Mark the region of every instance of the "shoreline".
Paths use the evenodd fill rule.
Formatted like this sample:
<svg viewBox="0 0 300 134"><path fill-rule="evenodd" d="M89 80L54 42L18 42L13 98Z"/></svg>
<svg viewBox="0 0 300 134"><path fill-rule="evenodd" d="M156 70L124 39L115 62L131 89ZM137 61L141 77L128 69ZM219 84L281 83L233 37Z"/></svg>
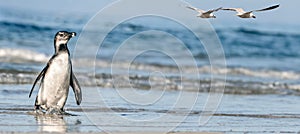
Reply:
<svg viewBox="0 0 300 134"><path fill-rule="evenodd" d="M179 91L164 91L163 97L151 105L140 106L131 104L111 89L98 89L95 87L84 87L83 98L83 103L79 106L76 105L73 93L70 93L69 98L65 107L67 112L79 116L64 116L61 118L51 118L44 116L34 116L27 113L33 109L34 97L28 99L28 92L13 92L20 89L15 86L6 86L5 89L12 92L0 94L0 99L3 100L0 104L0 132L13 133L38 133L47 132L48 130L71 134L84 133L104 133L103 130L109 130L117 134L138 133L146 132L152 134L164 132L164 130L172 130L171 134L187 134L229 132L245 132L254 133L271 132L281 132L283 127L288 132L298 132L300 127L299 123L300 115L300 107L297 105L300 104L300 100L299 96L285 95L232 95L224 94L221 102L216 111L205 125L199 127L199 120L207 99L207 93L198 93L197 100L190 111L187 106L173 107L176 102L177 98L180 93ZM195 95L194 92L185 92L186 98L190 98ZM131 93L132 90L124 89L121 93ZM103 102L96 100L101 93ZM185 104L189 103L189 100L181 100ZM160 91L154 90L155 94L159 94ZM147 93L143 89L139 93ZM122 121L117 119L127 119ZM164 119L163 117L169 117Z"/></svg>

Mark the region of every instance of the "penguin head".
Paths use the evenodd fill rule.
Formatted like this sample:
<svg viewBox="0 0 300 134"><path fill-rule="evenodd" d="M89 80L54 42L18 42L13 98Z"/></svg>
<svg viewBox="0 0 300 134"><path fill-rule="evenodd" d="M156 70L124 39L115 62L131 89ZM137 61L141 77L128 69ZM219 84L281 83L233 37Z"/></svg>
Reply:
<svg viewBox="0 0 300 134"><path fill-rule="evenodd" d="M75 36L76 36L76 33L74 32L60 31L56 33L54 41L56 42L54 43L58 45L63 44L67 44L70 39Z"/></svg>
<svg viewBox="0 0 300 134"><path fill-rule="evenodd" d="M55 52L57 53L59 51L63 50L67 50L67 44L70 39L75 36L76 36L76 33L74 32L60 31L58 32L57 32L55 36L54 41Z"/></svg>

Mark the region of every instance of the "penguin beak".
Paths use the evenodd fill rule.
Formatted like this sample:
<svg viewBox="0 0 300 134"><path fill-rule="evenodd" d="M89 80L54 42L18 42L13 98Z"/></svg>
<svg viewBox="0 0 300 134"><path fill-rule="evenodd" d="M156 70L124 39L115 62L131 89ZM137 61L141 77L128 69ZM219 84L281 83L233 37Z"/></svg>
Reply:
<svg viewBox="0 0 300 134"><path fill-rule="evenodd" d="M252 16L252 18L256 18L256 16Z"/></svg>
<svg viewBox="0 0 300 134"><path fill-rule="evenodd" d="M76 33L75 32L71 32L70 35L70 37L75 37L76 35Z"/></svg>

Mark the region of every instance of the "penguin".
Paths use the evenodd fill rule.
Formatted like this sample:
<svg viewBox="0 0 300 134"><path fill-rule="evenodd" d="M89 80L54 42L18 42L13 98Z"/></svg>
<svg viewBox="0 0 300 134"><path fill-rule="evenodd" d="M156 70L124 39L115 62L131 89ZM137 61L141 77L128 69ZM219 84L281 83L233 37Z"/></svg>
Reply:
<svg viewBox="0 0 300 134"><path fill-rule="evenodd" d="M77 79L74 74L72 69L72 65L70 57L70 53L67 46L68 41L77 34L75 32L60 31L56 33L54 40L54 44L55 52L48 62L46 66L39 74L35 80L29 94L29 98L31 97L32 93L37 82L41 79L39 90L35 101L34 108L36 112L41 111L44 113L48 113L63 114L64 112L64 106L68 97L69 87L71 86L74 92L77 105L80 105L82 99L82 95L81 88Z"/></svg>

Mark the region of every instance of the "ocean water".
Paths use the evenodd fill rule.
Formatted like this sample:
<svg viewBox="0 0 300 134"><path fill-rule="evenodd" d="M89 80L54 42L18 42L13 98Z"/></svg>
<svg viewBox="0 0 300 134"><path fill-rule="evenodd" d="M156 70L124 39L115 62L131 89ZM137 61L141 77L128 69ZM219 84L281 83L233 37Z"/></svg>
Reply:
<svg viewBox="0 0 300 134"><path fill-rule="evenodd" d="M193 35L193 31L177 23L161 17L148 16L124 21L107 34L102 28L116 25L113 20L109 20L93 29L84 29L91 16L83 14L62 14L55 17L50 13L22 11L16 9L0 8L0 88L1 94L0 98L5 101L0 103L0 127L2 131L15 131L10 126L20 126L16 131L35 132L44 132L48 130L56 130L60 132L98 132L97 123L105 129L118 131L121 129L125 131L135 130L162 131L164 127L177 128L173 131L205 131L238 132L247 131L256 133L267 132L279 132L283 126L292 132L297 132L299 127L296 120L300 119L297 105L299 101L300 80L300 44L300 31L293 25L283 27L279 25L211 25L222 46L226 62L226 66L211 67L210 56L207 52L205 44L199 43L200 39ZM53 37L58 30L64 30L77 32L78 36L70 40L68 46L71 53L74 71L84 90L84 94L82 107L75 106L72 93L67 104L67 110L80 116L54 119L46 117L40 117L28 116L27 112L33 109L34 98L27 99L31 86L37 75L45 65L54 52L53 43ZM218 111L213 116L211 121L204 127L200 127L197 123L209 91L224 91L225 95ZM162 122L153 122L148 123L133 122L132 126L111 124L101 120L112 120L111 113L107 113L107 107L112 109L116 114L123 118L142 121L159 117L163 115L169 110L172 117L188 118L178 126L176 118ZM185 107L177 109L172 109L174 98L182 92L186 93L188 98L199 94L194 109L186 111ZM116 95L115 90L116 86L120 93L130 93L134 92L146 98L137 98L133 104L127 104L132 101ZM105 106L98 106L94 99L100 96L90 97L96 93L104 94ZM147 97L142 95L149 93L159 98L166 97L161 99L148 102ZM97 37L95 33L100 33L101 37L105 37L104 42L97 42ZM202 26L196 27L196 32L206 34ZM83 32L89 35L87 39L79 42ZM93 120L90 116L104 116L103 118ZM176 110L187 112L188 116ZM223 87L224 81L226 81L224 90ZM143 106L137 106L140 102ZM13 116L18 117L11 120Z"/></svg>
<svg viewBox="0 0 300 134"><path fill-rule="evenodd" d="M99 86L112 85L111 80L112 75L119 76L124 79L129 76L131 82L134 86L145 89L149 89L149 87L162 84L160 77L164 79L168 89L177 89L181 87L193 90L195 86L200 88L200 91L207 91L211 84L218 85L218 82L211 83L211 74L223 76L227 74L226 93L247 94L273 93L286 94L298 94L300 73L299 46L300 33L292 25L282 28L278 25L270 26L263 25L253 26L249 25L231 26L227 26L217 25L213 27L222 45L226 62L226 66L211 68L211 63L208 54L204 45L200 43L198 38L194 36L190 36L192 32L183 28L184 27L168 20L156 17L147 17L128 20L117 26L108 34L103 33L106 39L102 42L92 43L96 38L93 33L97 31L101 33L101 27L113 25L113 21L107 21L98 27L92 30L83 29L91 17L79 13L75 18L68 14L63 14L57 17L48 17L53 14L41 13L21 12L17 10L2 8L0 16L0 25L2 29L0 36L0 64L1 76L0 83L5 84L31 84L35 78L37 73L44 67L49 58L53 53L53 37L56 32L60 30L65 30L78 32L79 37L70 40L69 46L72 56L76 54L73 59L74 69L83 85L88 86L96 86L91 81L96 79ZM91 35L83 44L75 44L79 38L82 30ZM192 69L194 65L194 61L199 72L200 77L190 74L194 73ZM184 74L180 73L180 66L186 72L191 72L188 74ZM91 50L98 50L96 54L91 54ZM201 27L196 28L196 32L201 32ZM117 61L112 69L112 61ZM147 81L153 76L151 84ZM184 79L185 83L181 82L180 79ZM76 49L77 46L85 46L81 47ZM149 26L149 22L154 24ZM114 71L113 75L110 70Z"/></svg>

